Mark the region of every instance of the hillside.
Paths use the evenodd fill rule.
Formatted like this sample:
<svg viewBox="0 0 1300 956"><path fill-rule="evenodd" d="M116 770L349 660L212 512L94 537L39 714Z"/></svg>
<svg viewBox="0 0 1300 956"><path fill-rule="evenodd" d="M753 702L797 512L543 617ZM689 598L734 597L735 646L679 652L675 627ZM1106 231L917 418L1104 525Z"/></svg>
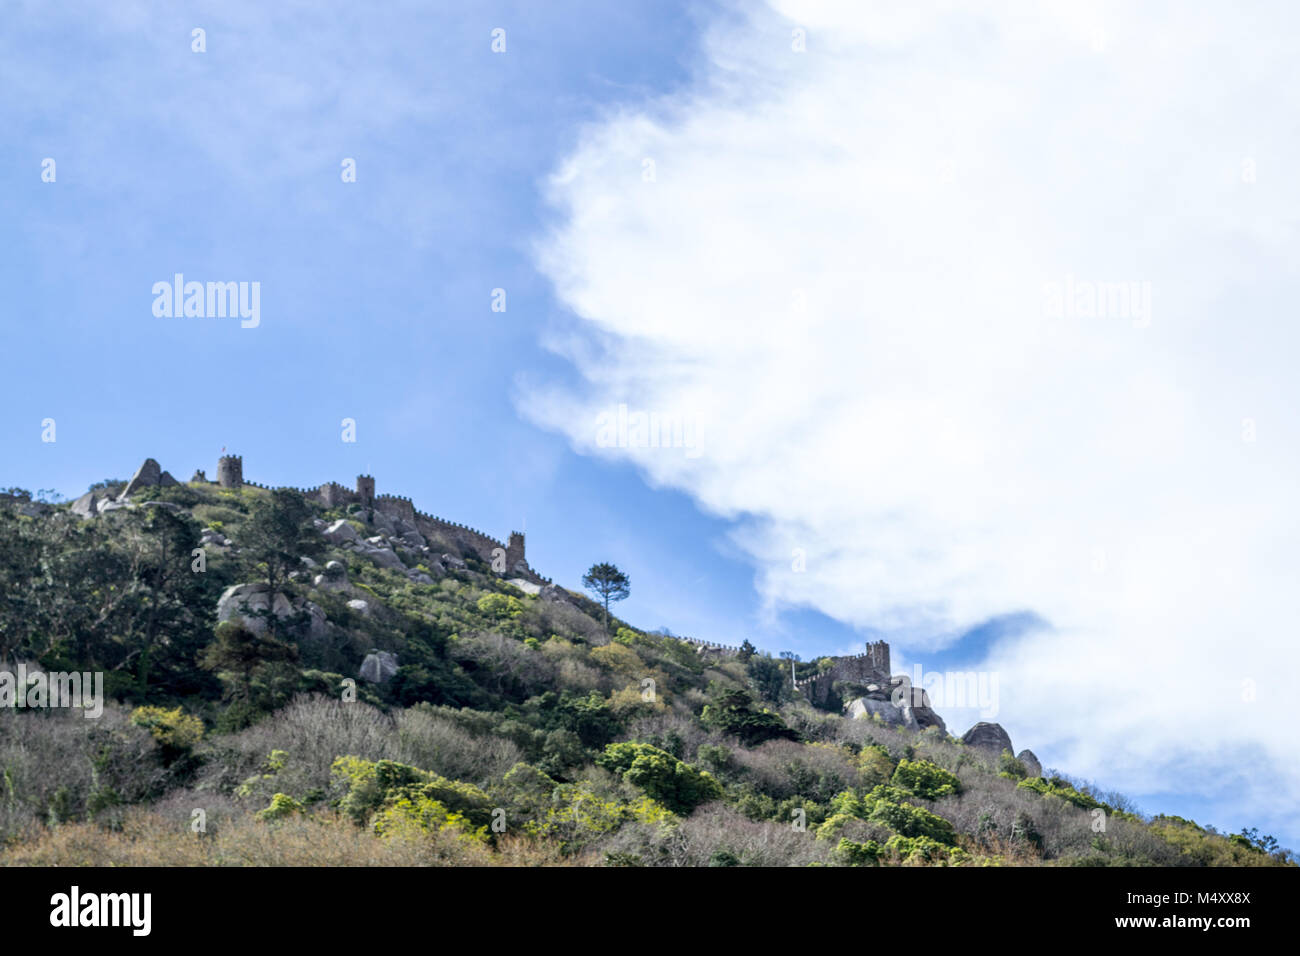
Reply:
<svg viewBox="0 0 1300 956"><path fill-rule="evenodd" d="M724 648L639 629L529 567L521 534L502 540L416 510L408 499L375 495L373 479L361 478L356 488L270 489L248 483L224 458L217 481L178 482L150 459L130 481L104 481L74 503L43 502L15 488L0 498L0 703L0 759L6 796L0 806L0 862L8 864L519 864L752 866L817 865L1274 865L1294 862L1266 836L1222 834L1176 817L1140 815L1127 800L1040 766L1028 750L1015 757L1000 727L982 724L955 738L923 697L898 703L886 645L873 645L859 658L825 659L791 665L750 646ZM42 672L48 704L60 673L103 674L103 714L43 705L36 693L17 706L15 675Z"/></svg>

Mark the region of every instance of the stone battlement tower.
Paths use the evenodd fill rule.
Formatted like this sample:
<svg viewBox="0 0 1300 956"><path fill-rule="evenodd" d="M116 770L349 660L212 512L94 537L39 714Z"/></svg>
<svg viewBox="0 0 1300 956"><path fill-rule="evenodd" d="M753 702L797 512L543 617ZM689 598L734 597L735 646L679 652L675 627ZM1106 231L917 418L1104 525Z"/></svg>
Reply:
<svg viewBox="0 0 1300 956"><path fill-rule="evenodd" d="M525 553L525 537L523 533L512 531L509 536L506 552L506 565L508 571L513 571L519 562L526 562Z"/></svg>
<svg viewBox="0 0 1300 956"><path fill-rule="evenodd" d="M242 472L242 456L224 456L219 459L218 466L218 483L221 488L237 489L241 488L243 483Z"/></svg>
<svg viewBox="0 0 1300 956"><path fill-rule="evenodd" d="M375 481L373 477L363 475L357 477L356 484L356 492L360 499L362 505L366 507L372 507L374 503L375 493Z"/></svg>
<svg viewBox="0 0 1300 956"><path fill-rule="evenodd" d="M867 656L873 670L887 679L891 676L890 655L889 645L884 641L879 641L867 644Z"/></svg>

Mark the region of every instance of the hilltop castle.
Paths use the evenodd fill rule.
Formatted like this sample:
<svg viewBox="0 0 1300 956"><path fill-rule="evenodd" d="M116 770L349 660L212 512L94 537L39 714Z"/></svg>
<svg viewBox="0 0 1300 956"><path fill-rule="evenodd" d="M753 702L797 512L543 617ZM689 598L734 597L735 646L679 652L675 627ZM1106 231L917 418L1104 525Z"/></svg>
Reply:
<svg viewBox="0 0 1300 956"><path fill-rule="evenodd" d="M475 529L416 510L410 498L391 495L376 495L374 476L359 475L352 490L333 481L316 487L291 489L329 509L344 508L353 505L375 511L411 526L421 535L440 539L478 557L500 572L524 577L534 583L549 584L551 579L541 577L528 566L525 554L525 535L513 530L505 543ZM244 479L242 456L229 455L219 458L216 482L209 482L203 470L197 471L190 482L213 484L226 489L238 489L245 485L264 489L268 486Z"/></svg>
<svg viewBox="0 0 1300 956"><path fill-rule="evenodd" d="M866 645L866 653L858 655L832 658L833 663L828 670L798 682L797 686L803 690L810 701L819 706L826 707L831 704L836 682L849 682L867 687L877 687L887 692L891 687L890 649L887 642L878 641Z"/></svg>

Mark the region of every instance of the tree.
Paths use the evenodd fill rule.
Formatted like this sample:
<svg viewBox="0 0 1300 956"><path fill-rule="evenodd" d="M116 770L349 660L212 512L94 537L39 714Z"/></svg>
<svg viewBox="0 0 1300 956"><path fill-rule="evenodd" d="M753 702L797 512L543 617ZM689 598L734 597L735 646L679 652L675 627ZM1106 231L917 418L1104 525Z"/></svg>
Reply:
<svg viewBox="0 0 1300 956"><path fill-rule="evenodd" d="M593 565L582 579L583 586L601 600L603 604L606 630L609 623L609 602L626 599L630 592L630 578L612 563L599 563Z"/></svg>
<svg viewBox="0 0 1300 956"><path fill-rule="evenodd" d="M290 572L301 569L301 556L314 557L324 550L323 540L311 525L312 512L301 494L287 489L275 489L267 498L257 501L252 507L249 518L242 529L239 544L247 567L266 581L273 595L282 587Z"/></svg>
<svg viewBox="0 0 1300 956"><path fill-rule="evenodd" d="M265 664L295 662L298 656L297 648L270 635L261 635L233 621L219 623L215 630L215 638L203 652L203 666L213 671L229 675L233 688L233 697L247 699L251 696L254 673Z"/></svg>

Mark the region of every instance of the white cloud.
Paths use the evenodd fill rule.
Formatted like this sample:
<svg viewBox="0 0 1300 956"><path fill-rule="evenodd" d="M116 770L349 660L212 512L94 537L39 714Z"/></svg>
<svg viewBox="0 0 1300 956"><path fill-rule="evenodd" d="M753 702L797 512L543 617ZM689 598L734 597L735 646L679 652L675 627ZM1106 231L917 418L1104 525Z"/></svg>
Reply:
<svg viewBox="0 0 1300 956"><path fill-rule="evenodd" d="M1248 18L1219 7L954 3L930 6L779 0L768 11L729 16L708 35L697 81L685 94L612 115L589 130L550 184L558 222L539 247L539 261L589 336L557 342L585 377L581 390L534 390L524 407L589 453L628 457L655 483L688 491L707 509L733 517L763 598L774 607L807 605L854 624L887 629L904 652L941 648L956 633L995 615L1031 609L1053 627L996 648L1004 723L1056 766L1123 786L1205 792L1299 834L1294 805L1300 749L1289 726L1299 663L1291 595L1300 566L1294 320L1289 311L1296 234L1294 18L1284 5L1256 6ZM623 401L631 408L693 416L702 423L699 458L657 448L597 448L596 416ZM1150 283L1150 315L1052 316L1046 290L1089 283ZM1206 775L1249 746L1265 753L1279 775L1252 793ZM793 27L807 30L807 53L791 51ZM791 572L792 549L807 550L807 572ZM1256 440L1243 441L1243 419L1255 421ZM1244 702L1240 682L1250 679L1258 697ZM643 181L644 159L654 159L655 181Z"/></svg>

